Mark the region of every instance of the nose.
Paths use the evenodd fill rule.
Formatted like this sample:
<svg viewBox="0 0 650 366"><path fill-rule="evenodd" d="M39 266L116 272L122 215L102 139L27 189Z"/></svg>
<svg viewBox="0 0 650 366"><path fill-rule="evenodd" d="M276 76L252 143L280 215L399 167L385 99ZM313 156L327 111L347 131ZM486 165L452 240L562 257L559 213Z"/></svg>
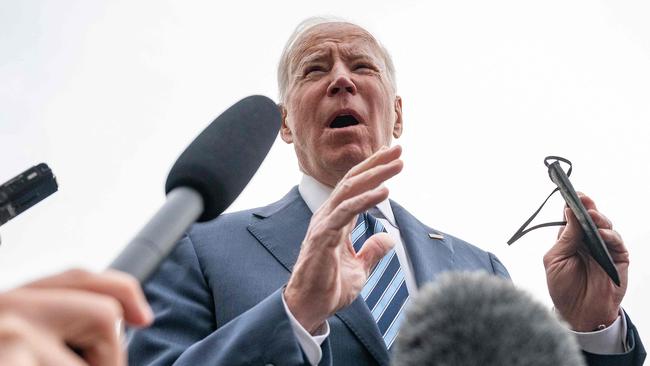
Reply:
<svg viewBox="0 0 650 366"><path fill-rule="evenodd" d="M353 95L357 94L357 89L355 84L351 78L347 70L343 67L339 66L335 71L333 79L328 87L327 91L327 95L331 97L335 96L340 93L349 93Z"/></svg>

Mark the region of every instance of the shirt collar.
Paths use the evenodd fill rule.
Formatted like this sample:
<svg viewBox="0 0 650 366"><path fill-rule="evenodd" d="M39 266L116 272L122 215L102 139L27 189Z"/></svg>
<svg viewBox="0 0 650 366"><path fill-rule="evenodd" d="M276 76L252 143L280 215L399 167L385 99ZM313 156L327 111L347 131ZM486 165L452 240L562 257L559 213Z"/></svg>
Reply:
<svg viewBox="0 0 650 366"><path fill-rule="evenodd" d="M334 189L323 184L307 174L304 174L298 187L300 194L312 213L316 211L330 196L333 190ZM397 227L391 206L388 199L378 203L376 207L378 210L391 225Z"/></svg>

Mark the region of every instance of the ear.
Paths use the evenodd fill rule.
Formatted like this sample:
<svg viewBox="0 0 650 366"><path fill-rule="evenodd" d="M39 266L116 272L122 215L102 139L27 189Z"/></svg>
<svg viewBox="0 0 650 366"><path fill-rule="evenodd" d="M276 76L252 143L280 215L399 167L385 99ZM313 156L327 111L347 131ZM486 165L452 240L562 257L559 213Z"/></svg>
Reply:
<svg viewBox="0 0 650 366"><path fill-rule="evenodd" d="M393 128L393 137L397 139L401 136L403 130L402 107L402 100L400 96L396 96L395 99L394 106L396 115L396 119Z"/></svg>
<svg viewBox="0 0 650 366"><path fill-rule="evenodd" d="M282 119L282 123L280 131L280 135L282 139L285 143L289 144L293 143L293 139L292 132L287 123L287 108L283 104L279 104L278 107L280 108Z"/></svg>

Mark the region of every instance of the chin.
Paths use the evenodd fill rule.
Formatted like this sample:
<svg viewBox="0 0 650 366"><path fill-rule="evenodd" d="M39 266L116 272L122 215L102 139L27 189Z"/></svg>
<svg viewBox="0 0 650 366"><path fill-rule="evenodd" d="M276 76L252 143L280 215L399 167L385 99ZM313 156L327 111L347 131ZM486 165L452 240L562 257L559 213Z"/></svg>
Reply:
<svg viewBox="0 0 650 366"><path fill-rule="evenodd" d="M373 152L369 149L364 149L358 146L346 146L338 149L335 153L330 156L330 166L334 167L335 170L340 171L344 171L346 172L353 167L368 158Z"/></svg>

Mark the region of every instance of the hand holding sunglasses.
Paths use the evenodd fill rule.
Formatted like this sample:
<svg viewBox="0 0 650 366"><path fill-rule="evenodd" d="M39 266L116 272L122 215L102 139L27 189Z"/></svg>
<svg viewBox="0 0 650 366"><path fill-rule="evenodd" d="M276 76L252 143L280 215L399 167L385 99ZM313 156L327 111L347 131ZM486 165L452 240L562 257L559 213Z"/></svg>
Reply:
<svg viewBox="0 0 650 366"><path fill-rule="evenodd" d="M526 228L541 210L548 200L555 192L559 191L569 207L576 217L583 231L583 239L586 244L587 250L589 254L600 266L608 275L617 286L621 286L620 277L618 271L604 241L598 231L598 229L568 178L572 171L572 165L570 161L564 158L556 156L549 156L545 158L544 162L548 169L549 178L558 186L551 193L537 210L517 231L507 243L510 245L527 233L538 228L552 226L561 226L566 225L566 221L545 223L528 228ZM569 168L566 174L560 163L561 162L568 164Z"/></svg>

